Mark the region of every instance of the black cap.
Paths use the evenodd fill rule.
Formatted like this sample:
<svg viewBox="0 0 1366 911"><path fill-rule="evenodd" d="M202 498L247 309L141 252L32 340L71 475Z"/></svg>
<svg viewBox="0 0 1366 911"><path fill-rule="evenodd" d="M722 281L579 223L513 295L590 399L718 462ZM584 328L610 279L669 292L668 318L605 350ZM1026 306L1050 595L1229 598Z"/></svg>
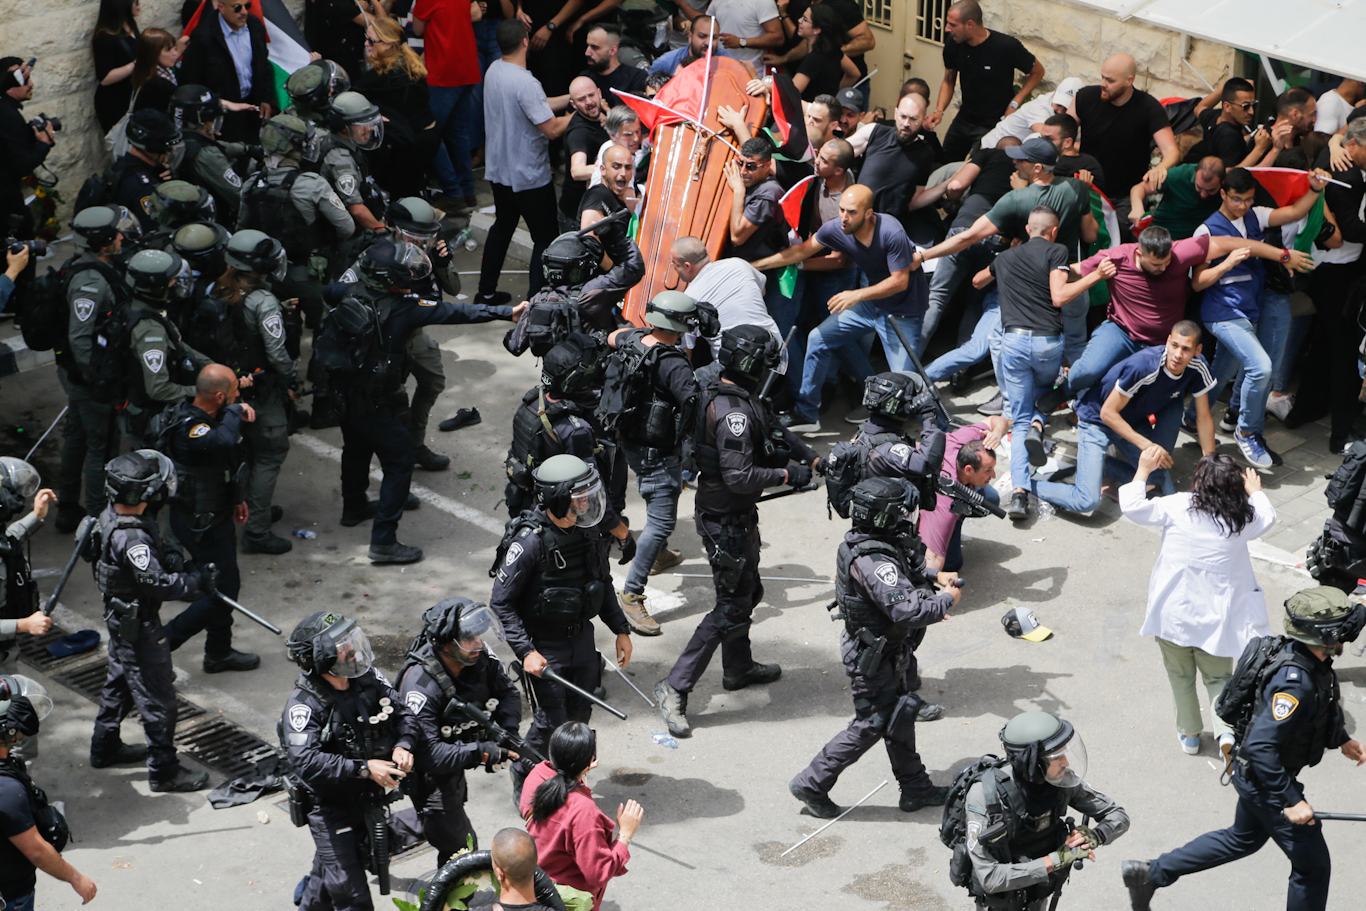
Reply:
<svg viewBox="0 0 1366 911"><path fill-rule="evenodd" d="M1056 164L1058 157L1057 149L1050 141L1041 137L1031 137L1019 146L1006 147L1005 151L1009 157L1015 160L1019 160L1051 166Z"/></svg>
<svg viewBox="0 0 1366 911"><path fill-rule="evenodd" d="M853 87L840 90L836 95L836 99L842 108L853 110L862 113L867 111L866 101L863 93Z"/></svg>

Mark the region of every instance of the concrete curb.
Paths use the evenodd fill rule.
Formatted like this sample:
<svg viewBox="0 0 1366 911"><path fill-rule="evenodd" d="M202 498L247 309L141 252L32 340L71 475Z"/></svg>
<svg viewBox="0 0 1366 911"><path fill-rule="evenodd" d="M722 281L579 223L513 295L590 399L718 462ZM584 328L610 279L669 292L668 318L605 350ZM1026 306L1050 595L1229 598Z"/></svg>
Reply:
<svg viewBox="0 0 1366 911"><path fill-rule="evenodd" d="M37 352L27 348L21 335L17 334L8 338L0 339L0 378L26 372L33 369L55 363L55 355L53 351Z"/></svg>
<svg viewBox="0 0 1366 911"><path fill-rule="evenodd" d="M523 227L517 227L507 252L508 257L528 264L531 260L532 246L532 240L528 232ZM487 243L488 233L494 222L494 216L475 211L471 214L469 225L477 240L483 245Z"/></svg>

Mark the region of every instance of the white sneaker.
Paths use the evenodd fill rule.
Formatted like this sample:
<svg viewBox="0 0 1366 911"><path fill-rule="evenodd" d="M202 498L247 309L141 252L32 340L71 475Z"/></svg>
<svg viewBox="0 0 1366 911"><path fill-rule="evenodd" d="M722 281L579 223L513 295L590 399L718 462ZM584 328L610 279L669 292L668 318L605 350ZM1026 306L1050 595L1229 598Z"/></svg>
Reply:
<svg viewBox="0 0 1366 911"><path fill-rule="evenodd" d="M1284 421L1294 406L1294 395L1271 395L1266 405L1266 411L1274 416L1279 420Z"/></svg>
<svg viewBox="0 0 1366 911"><path fill-rule="evenodd" d="M1197 755L1200 750L1200 735L1190 736L1181 735L1178 731L1178 738L1182 751L1189 755Z"/></svg>
<svg viewBox="0 0 1366 911"><path fill-rule="evenodd" d="M1217 740L1217 745L1220 752L1227 763L1230 760L1232 751L1234 747L1235 739L1231 733L1220 734Z"/></svg>

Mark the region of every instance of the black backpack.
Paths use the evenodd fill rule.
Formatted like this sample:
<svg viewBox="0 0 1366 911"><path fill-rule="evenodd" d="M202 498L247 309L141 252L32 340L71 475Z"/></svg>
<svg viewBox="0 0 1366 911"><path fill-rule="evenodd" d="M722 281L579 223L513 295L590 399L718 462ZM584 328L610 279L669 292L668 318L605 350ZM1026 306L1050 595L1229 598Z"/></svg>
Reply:
<svg viewBox="0 0 1366 911"><path fill-rule="evenodd" d="M361 393L373 397L386 391L395 369L401 369L402 358L395 358L387 351L382 326L388 315L388 306L351 294L324 317L323 326L316 339L309 373L316 382L331 395L340 396L344 393Z"/></svg>
<svg viewBox="0 0 1366 911"><path fill-rule="evenodd" d="M16 308L18 321L26 347L36 351L61 350L69 346L68 334L70 307L68 300L71 278L78 272L92 270L100 272L109 283L115 294L116 303L131 300L131 294L116 269L96 259L76 264L74 255L57 269L49 267L44 274L33 281Z"/></svg>
<svg viewBox="0 0 1366 911"><path fill-rule="evenodd" d="M73 215L85 209L96 206L110 206L117 205L118 191L129 165L121 159L103 171L97 172L88 177L79 190L73 208Z"/></svg>
<svg viewBox="0 0 1366 911"><path fill-rule="evenodd" d="M944 808L939 835L941 842L953 851L949 867L949 877L952 884L972 890L972 868L967 841L966 800L971 786L980 781L983 786L988 827L975 835L991 854L1009 862L1009 843L1014 827L1010 804L1021 799L1013 780L998 771L1009 764L1009 760L988 754L958 771L953 778Z"/></svg>
<svg viewBox="0 0 1366 911"><path fill-rule="evenodd" d="M52 806L43 790L35 785L24 769L22 762L14 759L0 760L0 774L14 779L22 784L28 792L31 814L40 835L60 854L70 839L70 830L67 822L62 813Z"/></svg>
<svg viewBox="0 0 1366 911"><path fill-rule="evenodd" d="M837 443L822 463L826 485L828 508L844 519L850 518L850 506L854 487L867 476L867 464L869 456L875 446L901 439L897 434L889 433Z"/></svg>
<svg viewBox="0 0 1366 911"><path fill-rule="evenodd" d="M1366 498L1362 497L1363 483L1366 478L1366 442L1359 441L1352 444L1339 467L1330 478L1325 490L1328 505L1334 512L1334 516L1348 528L1358 532L1366 530Z"/></svg>
<svg viewBox="0 0 1366 911"><path fill-rule="evenodd" d="M586 318L575 300L570 299L557 289L549 288L539 292L530 300L528 309L523 316L505 335L503 342L504 348L516 357L528 350L536 357L542 357L556 345L564 341L574 332L591 332L594 328Z"/></svg>
<svg viewBox="0 0 1366 911"><path fill-rule="evenodd" d="M612 351L607 361L602 394L594 415L605 432L611 434L629 425L638 410L649 402L654 371L650 362L663 352L660 345L646 347L638 338L632 338L630 342Z"/></svg>
<svg viewBox="0 0 1366 911"><path fill-rule="evenodd" d="M1261 694L1271 676L1283 664L1296 661L1297 656L1286 651L1291 639L1283 636L1255 637L1247 644L1232 674L1214 705L1214 712L1231 727L1236 745L1240 745L1255 716Z"/></svg>

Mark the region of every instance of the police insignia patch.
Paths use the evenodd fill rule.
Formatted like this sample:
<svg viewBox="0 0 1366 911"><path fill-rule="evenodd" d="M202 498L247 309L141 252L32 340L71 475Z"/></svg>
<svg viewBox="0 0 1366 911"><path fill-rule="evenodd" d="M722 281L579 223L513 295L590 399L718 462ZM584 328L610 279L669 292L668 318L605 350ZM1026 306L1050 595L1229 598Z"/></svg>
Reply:
<svg viewBox="0 0 1366 911"><path fill-rule="evenodd" d="M190 438L196 438L201 437L209 433L210 429L209 425L204 423L200 423L192 427L189 433Z"/></svg>
<svg viewBox="0 0 1366 911"><path fill-rule="evenodd" d="M895 586L898 580L898 572L896 566L890 562L885 562L880 564L875 568L874 573L878 580L888 586Z"/></svg>
<svg viewBox="0 0 1366 911"><path fill-rule="evenodd" d="M356 177L350 174L342 174L337 181L337 188L343 196L349 196L354 194L356 190Z"/></svg>
<svg viewBox="0 0 1366 911"><path fill-rule="evenodd" d="M1278 692L1273 695L1271 706L1273 719L1277 721L1282 721L1290 717L1298 706L1299 702L1297 698L1287 693Z"/></svg>
<svg viewBox="0 0 1366 911"><path fill-rule="evenodd" d="M232 186L240 188L242 184L240 176L235 171L233 168L229 167L223 174L224 179Z"/></svg>
<svg viewBox="0 0 1366 911"><path fill-rule="evenodd" d="M356 283L360 280L358 275L354 269L348 268L343 274L339 280L342 283L347 283L352 284Z"/></svg>
<svg viewBox="0 0 1366 911"><path fill-rule="evenodd" d="M163 350L153 348L144 352L143 357L144 362L149 370L154 374L160 373L164 365L165 358Z"/></svg>
<svg viewBox="0 0 1366 911"><path fill-rule="evenodd" d="M976 846L981 826L976 822L968 822L966 828L966 839L968 848L971 849Z"/></svg>
<svg viewBox="0 0 1366 911"><path fill-rule="evenodd" d="M145 571L149 567L151 559L151 550L149 545L145 544L139 544L134 546L127 551L127 556L130 562L139 570Z"/></svg>
<svg viewBox="0 0 1366 911"><path fill-rule="evenodd" d="M890 451L893 456L899 459L905 459L909 457L911 451L909 446L905 444L899 443L892 446Z"/></svg>
<svg viewBox="0 0 1366 911"><path fill-rule="evenodd" d="M519 544L515 542L511 544L505 557L505 565L510 566L518 559L523 552L523 547Z"/></svg>
<svg viewBox="0 0 1366 911"><path fill-rule="evenodd" d="M93 314L95 309L95 304L93 300L81 298L73 302L75 313L79 321L83 322L88 321Z"/></svg>
<svg viewBox="0 0 1366 911"><path fill-rule="evenodd" d="M410 691L405 698L405 702L410 711L416 714L421 712L428 700L428 696L416 691Z"/></svg>
<svg viewBox="0 0 1366 911"><path fill-rule="evenodd" d="M302 732L308 724L311 718L311 707L301 704L296 704L290 707L288 714L288 718L291 728L297 732Z"/></svg>
<svg viewBox="0 0 1366 911"><path fill-rule="evenodd" d="M726 423L730 431L734 436L739 437L743 435L747 427L748 420L747 415L740 413L731 413L726 415Z"/></svg>
<svg viewBox="0 0 1366 911"><path fill-rule="evenodd" d="M263 328L274 338L279 339L283 334L283 328L281 316L278 314L272 314L263 321Z"/></svg>

